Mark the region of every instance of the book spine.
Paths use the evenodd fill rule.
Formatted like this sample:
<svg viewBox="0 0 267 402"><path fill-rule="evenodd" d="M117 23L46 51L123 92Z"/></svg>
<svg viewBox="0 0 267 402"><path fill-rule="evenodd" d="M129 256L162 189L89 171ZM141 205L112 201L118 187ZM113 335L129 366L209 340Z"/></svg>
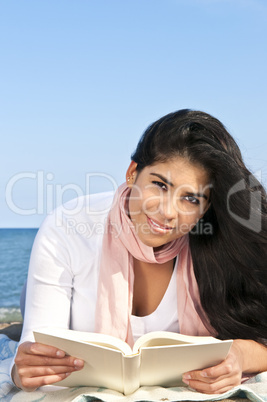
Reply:
<svg viewBox="0 0 267 402"><path fill-rule="evenodd" d="M123 362L122 360L123 366L122 364L123 373L124 395L128 395L132 393L137 390L140 386L140 366L141 358L140 354L135 354L137 355L127 356L122 356Z"/></svg>

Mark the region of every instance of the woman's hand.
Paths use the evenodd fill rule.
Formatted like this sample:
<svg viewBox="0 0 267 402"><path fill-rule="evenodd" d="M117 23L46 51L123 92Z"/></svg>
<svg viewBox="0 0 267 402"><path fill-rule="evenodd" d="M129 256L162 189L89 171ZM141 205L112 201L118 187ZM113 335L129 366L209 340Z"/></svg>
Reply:
<svg viewBox="0 0 267 402"><path fill-rule="evenodd" d="M204 393L210 394L219 393L217 394L223 393L240 384L241 382L243 367L243 357L242 350L239 346L238 341L236 342L234 341L232 345L229 353L225 360L221 363L216 366L212 367L202 370L197 370L185 373L184 372L183 378L183 382L191 387L197 391Z"/></svg>
<svg viewBox="0 0 267 402"><path fill-rule="evenodd" d="M83 360L77 359L74 357L68 356L61 350L55 347L44 345L39 343L25 342L19 346L15 360L15 364L12 371L13 380L16 386L26 391L33 391L41 386L53 384L65 378L73 372L82 369L84 365Z"/></svg>

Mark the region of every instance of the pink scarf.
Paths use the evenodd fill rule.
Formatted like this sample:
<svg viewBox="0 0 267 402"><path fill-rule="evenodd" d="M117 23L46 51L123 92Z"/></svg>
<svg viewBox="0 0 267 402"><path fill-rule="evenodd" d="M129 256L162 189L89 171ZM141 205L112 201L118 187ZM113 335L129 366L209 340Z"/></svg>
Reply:
<svg viewBox="0 0 267 402"><path fill-rule="evenodd" d="M124 184L118 188L114 198L112 207L107 218L105 234L103 238L96 312L95 331L112 335L126 341L132 346L133 342L130 320L132 308L134 277L133 258L150 263L164 263L178 256L177 278L178 300L178 311L180 332L189 335L214 335L214 331L210 326L200 303L198 286L195 278L189 245L188 234L165 245L156 253L152 247L147 246L139 240L134 227L125 210L127 198L131 190Z"/></svg>

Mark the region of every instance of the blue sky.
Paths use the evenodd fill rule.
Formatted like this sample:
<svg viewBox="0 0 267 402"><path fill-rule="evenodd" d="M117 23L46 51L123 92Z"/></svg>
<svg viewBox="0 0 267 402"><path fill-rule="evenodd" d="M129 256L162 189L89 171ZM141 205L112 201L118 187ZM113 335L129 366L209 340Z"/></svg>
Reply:
<svg viewBox="0 0 267 402"><path fill-rule="evenodd" d="M261 171L262 181L267 183L267 128L266 124L267 98L267 4L264 0L44 0L0 0L0 123L1 145L0 198L0 227L38 227L46 214L59 203L86 192L104 191L113 188L113 182L122 183L136 143L147 125L166 113L183 108L199 109L214 115L224 123L239 144L249 168L254 172Z"/></svg>

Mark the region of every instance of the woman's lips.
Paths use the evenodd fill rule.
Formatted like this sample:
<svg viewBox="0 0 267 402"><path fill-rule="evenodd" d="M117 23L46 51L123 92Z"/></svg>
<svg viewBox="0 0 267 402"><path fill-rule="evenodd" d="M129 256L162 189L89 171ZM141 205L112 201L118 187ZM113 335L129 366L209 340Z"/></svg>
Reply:
<svg viewBox="0 0 267 402"><path fill-rule="evenodd" d="M166 233L170 233L173 229L174 228L167 225L162 224L155 220L148 217L147 218L148 223L154 232L165 234Z"/></svg>

